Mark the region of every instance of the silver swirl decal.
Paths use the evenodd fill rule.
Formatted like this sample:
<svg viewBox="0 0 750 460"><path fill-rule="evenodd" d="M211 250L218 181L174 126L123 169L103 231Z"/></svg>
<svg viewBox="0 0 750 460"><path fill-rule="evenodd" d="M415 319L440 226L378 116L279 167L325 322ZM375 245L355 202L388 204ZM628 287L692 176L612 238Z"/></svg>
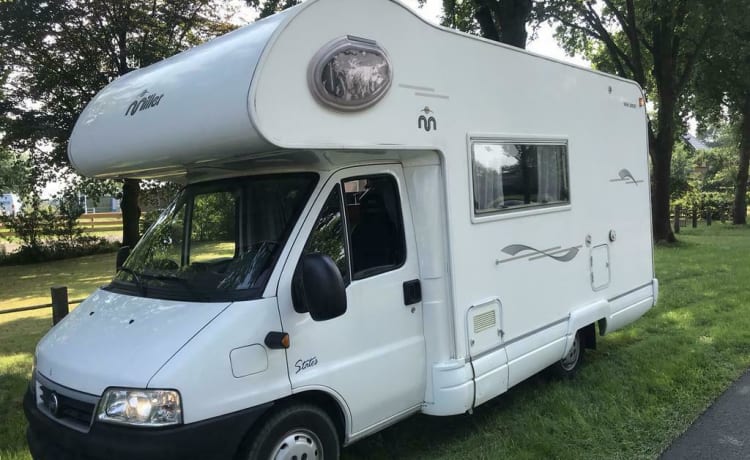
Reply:
<svg viewBox="0 0 750 460"><path fill-rule="evenodd" d="M520 259L526 259L532 261L544 258L550 258L559 262L568 262L574 259L582 246L563 248L559 246L541 250L529 246L518 244L513 244L507 246L502 249L503 252L511 256L511 257L496 260L496 265Z"/></svg>
<svg viewBox="0 0 750 460"><path fill-rule="evenodd" d="M636 180L632 173L627 169L621 169L618 174L619 177L615 179L610 179L610 182L624 182L628 184L634 184L638 187L638 184L644 182L643 180Z"/></svg>

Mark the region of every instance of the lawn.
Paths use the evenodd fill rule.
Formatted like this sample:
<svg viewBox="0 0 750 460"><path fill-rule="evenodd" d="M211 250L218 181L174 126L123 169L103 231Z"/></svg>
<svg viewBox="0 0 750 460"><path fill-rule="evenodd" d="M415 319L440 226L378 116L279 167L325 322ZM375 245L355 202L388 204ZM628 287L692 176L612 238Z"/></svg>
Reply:
<svg viewBox="0 0 750 460"><path fill-rule="evenodd" d="M712 228L684 229L678 245L656 248L657 275L661 283L660 303L633 326L600 339L598 349L587 354L583 370L571 381L556 381L537 376L477 409L474 414L443 418L415 416L344 450L345 459L433 458L446 459L508 458L613 459L655 458L734 380L750 365L750 298L746 284L750 277L750 229L715 224ZM29 370L33 345L49 327L49 313L0 316L0 460L28 459L23 438L24 423L20 403ZM0 278L16 294L0 293L0 308L9 307L8 302L35 299L46 300L49 284L68 284L76 288L71 298L104 282L112 272L113 254L27 268L0 268Z"/></svg>

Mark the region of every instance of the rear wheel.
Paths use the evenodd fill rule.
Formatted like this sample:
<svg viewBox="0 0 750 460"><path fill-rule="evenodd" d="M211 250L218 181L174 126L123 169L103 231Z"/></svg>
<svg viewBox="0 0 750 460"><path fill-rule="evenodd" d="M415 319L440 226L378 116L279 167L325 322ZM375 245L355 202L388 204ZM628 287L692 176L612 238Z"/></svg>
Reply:
<svg viewBox="0 0 750 460"><path fill-rule="evenodd" d="M566 378L571 377L580 369L583 359L584 351L583 336L581 331L577 331L572 345L568 353L559 361L550 368L551 372L558 377Z"/></svg>
<svg viewBox="0 0 750 460"><path fill-rule="evenodd" d="M239 458L245 460L338 460L340 452L340 444L336 428L331 419L323 410L316 406L309 404L294 404L281 408L273 413L252 439L249 445Z"/></svg>

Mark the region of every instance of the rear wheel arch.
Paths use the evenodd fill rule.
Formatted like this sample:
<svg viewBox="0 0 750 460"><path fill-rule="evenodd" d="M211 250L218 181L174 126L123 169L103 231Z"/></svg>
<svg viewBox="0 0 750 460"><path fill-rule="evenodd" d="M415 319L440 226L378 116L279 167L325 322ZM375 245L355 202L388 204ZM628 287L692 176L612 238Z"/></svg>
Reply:
<svg viewBox="0 0 750 460"><path fill-rule="evenodd" d="M596 333L596 328L595 323L591 323L580 330L582 334L583 344L584 348L591 349L596 349L597 342ZM602 331L601 324L603 320L599 320L600 324L600 332Z"/></svg>

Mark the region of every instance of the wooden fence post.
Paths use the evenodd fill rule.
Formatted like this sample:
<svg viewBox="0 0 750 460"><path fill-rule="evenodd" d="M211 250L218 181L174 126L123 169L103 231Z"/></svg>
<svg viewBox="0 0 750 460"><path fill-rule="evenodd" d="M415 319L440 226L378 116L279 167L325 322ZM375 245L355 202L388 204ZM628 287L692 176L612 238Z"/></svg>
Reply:
<svg viewBox="0 0 750 460"><path fill-rule="evenodd" d="M51 287L52 308L53 324L54 326L68 314L69 310L68 296L67 287L62 286Z"/></svg>
<svg viewBox="0 0 750 460"><path fill-rule="evenodd" d="M676 205L674 211L675 215L674 220L674 233L679 235L680 231L681 219L682 210L681 205Z"/></svg>
<svg viewBox="0 0 750 460"><path fill-rule="evenodd" d="M698 208L694 207L692 209L692 228L697 228L698 222L698 216L697 209Z"/></svg>

